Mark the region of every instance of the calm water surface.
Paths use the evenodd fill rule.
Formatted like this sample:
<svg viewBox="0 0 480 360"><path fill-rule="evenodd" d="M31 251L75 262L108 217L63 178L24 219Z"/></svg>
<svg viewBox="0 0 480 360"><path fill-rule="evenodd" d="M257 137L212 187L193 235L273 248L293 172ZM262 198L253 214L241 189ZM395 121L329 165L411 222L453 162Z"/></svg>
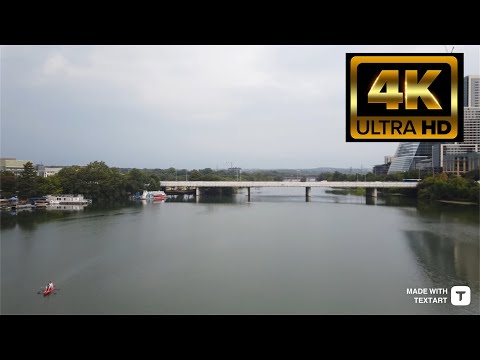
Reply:
<svg viewBox="0 0 480 360"><path fill-rule="evenodd" d="M89 206L81 210L48 210L2 214L1 243L1 314L479 314L479 214L477 206L439 205L426 207L399 197L368 202L361 196L328 194L322 188L313 188L311 202L305 202L303 189L253 189L250 204L244 194L200 201L180 199L163 203L132 203L120 206L101 207ZM415 304L413 295L406 295L407 288L450 288L455 285L468 285L472 291L472 304L463 307L451 305L448 293L448 304ZM61 289L46 298L36 292L51 279Z"/></svg>

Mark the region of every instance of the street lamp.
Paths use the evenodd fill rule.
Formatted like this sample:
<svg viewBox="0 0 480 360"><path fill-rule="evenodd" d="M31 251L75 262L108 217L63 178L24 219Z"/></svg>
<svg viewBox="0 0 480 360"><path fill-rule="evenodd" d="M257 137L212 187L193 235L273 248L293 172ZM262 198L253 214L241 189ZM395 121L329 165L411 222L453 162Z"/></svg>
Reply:
<svg viewBox="0 0 480 360"><path fill-rule="evenodd" d="M177 170L175 167L175 181L178 181L177 174Z"/></svg>

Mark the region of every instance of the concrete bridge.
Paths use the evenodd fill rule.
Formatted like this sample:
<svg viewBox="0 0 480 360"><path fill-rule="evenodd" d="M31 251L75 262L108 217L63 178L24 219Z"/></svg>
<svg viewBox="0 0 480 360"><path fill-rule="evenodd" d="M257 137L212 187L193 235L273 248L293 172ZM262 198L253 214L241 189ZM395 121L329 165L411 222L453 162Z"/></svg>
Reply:
<svg viewBox="0 0 480 360"><path fill-rule="evenodd" d="M253 186L254 188L265 187L286 187L284 188L298 187L305 188L305 192L306 200L309 201L312 187L343 188L356 188L361 187L366 188L366 195L372 197L377 197L377 188L417 188L418 182L381 182L377 181L373 182L360 181L356 182L328 181L314 182L282 181L270 181L266 182L262 181L161 181L161 188L171 188L169 189L185 188L196 189L196 196L201 196L205 188L247 188L248 192L248 201L250 201L250 190Z"/></svg>

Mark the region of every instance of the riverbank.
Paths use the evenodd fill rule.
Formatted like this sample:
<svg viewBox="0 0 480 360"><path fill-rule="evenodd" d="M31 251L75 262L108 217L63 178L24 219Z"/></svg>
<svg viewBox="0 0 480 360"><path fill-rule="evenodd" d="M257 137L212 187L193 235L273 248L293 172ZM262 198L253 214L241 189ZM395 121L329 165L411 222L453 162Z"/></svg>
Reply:
<svg viewBox="0 0 480 360"><path fill-rule="evenodd" d="M473 202L459 201L441 200L437 200L438 202L450 204L468 205L478 205L478 204Z"/></svg>

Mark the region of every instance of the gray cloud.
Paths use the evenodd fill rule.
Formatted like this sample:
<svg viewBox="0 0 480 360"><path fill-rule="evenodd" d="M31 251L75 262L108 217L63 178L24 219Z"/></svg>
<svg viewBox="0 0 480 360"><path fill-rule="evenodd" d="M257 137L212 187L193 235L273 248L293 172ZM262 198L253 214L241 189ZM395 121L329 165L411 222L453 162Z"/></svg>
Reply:
<svg viewBox="0 0 480 360"><path fill-rule="evenodd" d="M326 166L345 167L369 166L383 162L383 156L395 153L397 143L345 143L345 52L446 52L443 46L356 46L4 46L0 48L1 132L1 155L58 165L83 164L96 160L104 160L109 166L132 167L186 168L224 167L227 160L242 168L308 167ZM480 74L479 46L455 46L455 52L465 52L465 74Z"/></svg>

